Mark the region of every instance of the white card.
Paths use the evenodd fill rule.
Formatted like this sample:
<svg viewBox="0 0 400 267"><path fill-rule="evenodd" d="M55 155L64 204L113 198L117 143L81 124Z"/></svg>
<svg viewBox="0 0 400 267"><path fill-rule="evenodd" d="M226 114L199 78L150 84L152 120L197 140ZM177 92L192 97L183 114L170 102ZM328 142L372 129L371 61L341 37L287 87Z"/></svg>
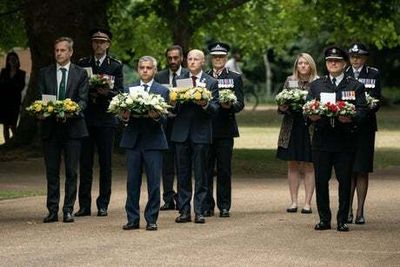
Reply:
<svg viewBox="0 0 400 267"><path fill-rule="evenodd" d="M178 79L176 80L177 84L177 87L182 88L189 88L193 87L193 83L191 78L188 78L184 79Z"/></svg>
<svg viewBox="0 0 400 267"><path fill-rule="evenodd" d="M320 95L320 100L321 104L325 104L329 102L335 104L336 102L336 93L331 93L321 92Z"/></svg>
<svg viewBox="0 0 400 267"><path fill-rule="evenodd" d="M198 87L206 88L206 83L204 82L197 82L196 86L197 84L197 88Z"/></svg>
<svg viewBox="0 0 400 267"><path fill-rule="evenodd" d="M144 88L141 86L136 86L132 87L129 87L129 91L132 95L133 92L144 92Z"/></svg>
<svg viewBox="0 0 400 267"><path fill-rule="evenodd" d="M288 83L288 87L291 88L298 88L299 87L298 82L298 81L293 80L289 80Z"/></svg>
<svg viewBox="0 0 400 267"><path fill-rule="evenodd" d="M54 102L58 99L56 99L56 95L42 94L42 101L44 101L46 103L51 102L49 101Z"/></svg>
<svg viewBox="0 0 400 267"><path fill-rule="evenodd" d="M83 68L85 69L88 75L88 77L91 77L93 75L93 71L91 67L87 67Z"/></svg>

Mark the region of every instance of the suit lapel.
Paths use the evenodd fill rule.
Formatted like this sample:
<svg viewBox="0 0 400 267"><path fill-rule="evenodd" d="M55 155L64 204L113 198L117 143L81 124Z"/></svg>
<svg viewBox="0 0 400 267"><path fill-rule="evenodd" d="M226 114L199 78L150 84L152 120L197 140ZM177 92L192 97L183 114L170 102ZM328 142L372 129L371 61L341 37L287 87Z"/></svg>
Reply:
<svg viewBox="0 0 400 267"><path fill-rule="evenodd" d="M69 70L67 83L66 94L65 94L67 98L72 98L73 94L72 89L73 78L75 74L75 67L71 62Z"/></svg>

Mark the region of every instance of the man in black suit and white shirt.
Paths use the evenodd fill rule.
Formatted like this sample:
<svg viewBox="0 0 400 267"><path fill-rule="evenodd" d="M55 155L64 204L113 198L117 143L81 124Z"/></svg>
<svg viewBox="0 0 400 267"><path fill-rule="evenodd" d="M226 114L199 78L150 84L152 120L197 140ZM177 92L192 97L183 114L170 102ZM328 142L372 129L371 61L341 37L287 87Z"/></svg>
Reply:
<svg viewBox="0 0 400 267"><path fill-rule="evenodd" d="M160 207L160 210L173 210L178 209L177 196L173 188L176 165L175 160L175 150L173 145L171 142L171 133L174 120L173 114L167 118L167 122L164 126L164 130L169 144L169 149L164 152L163 159L162 181L163 183L163 195L164 205ZM189 71L181 66L184 58L181 46L177 45L173 45L166 50L166 56L168 64L168 68L156 73L155 78L154 76L155 81L161 84L169 84L170 87L176 87L176 78L181 75L186 75Z"/></svg>
<svg viewBox="0 0 400 267"><path fill-rule="evenodd" d="M195 186L194 191L194 201L195 223L205 223L204 212L204 204L207 193L207 170L208 152L209 146L212 140L212 115L216 113L219 107L218 100L218 82L202 70L205 62L204 57L204 53L196 49L189 51L187 58L189 73L179 78L191 78L194 87L204 87L211 91L212 97L210 101L203 100L199 100L194 103L177 103L174 111L177 115L173 127L170 141L175 142L177 164L178 189L178 196L180 216L176 218L176 223L185 223L191 221L191 206L190 204L192 196L192 165L194 169Z"/></svg>
<svg viewBox="0 0 400 267"><path fill-rule="evenodd" d="M56 63L44 68L40 70L38 86L41 95L54 95L59 100L63 100L69 98L79 104L81 112L80 116L67 118L66 121L57 121L54 117L46 118L41 121L41 132L43 141L47 183L47 207L49 211L48 216L44 218L43 222L48 223L58 221L58 216L60 193L60 180L59 175L61 158L62 154L65 162L65 194L63 210L64 215L63 222L73 222L74 220L72 213L76 198L77 186L77 173L81 143L81 138L88 135L86 125L82 114L82 110L86 109L88 94L88 83L86 71L78 66L69 61L73 53L73 42L71 38L67 37L61 37L55 41L54 51L55 55Z"/></svg>

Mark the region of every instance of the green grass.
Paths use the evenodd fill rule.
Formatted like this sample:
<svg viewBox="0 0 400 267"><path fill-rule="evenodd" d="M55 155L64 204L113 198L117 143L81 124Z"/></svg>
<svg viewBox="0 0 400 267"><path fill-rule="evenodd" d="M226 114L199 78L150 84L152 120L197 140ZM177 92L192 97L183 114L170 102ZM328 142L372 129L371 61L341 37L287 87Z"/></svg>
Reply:
<svg viewBox="0 0 400 267"><path fill-rule="evenodd" d="M42 190L0 190L0 201L2 200L9 199L27 197L36 196L45 195L45 192Z"/></svg>

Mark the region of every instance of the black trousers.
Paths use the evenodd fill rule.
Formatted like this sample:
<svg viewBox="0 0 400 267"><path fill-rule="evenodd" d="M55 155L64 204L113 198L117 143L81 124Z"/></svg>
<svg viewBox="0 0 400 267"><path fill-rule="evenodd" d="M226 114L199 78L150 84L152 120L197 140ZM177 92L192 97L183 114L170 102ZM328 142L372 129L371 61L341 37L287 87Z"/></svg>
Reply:
<svg viewBox="0 0 400 267"><path fill-rule="evenodd" d="M194 178L195 182L194 193L194 210L195 214L199 215L204 213L204 204L207 193L207 169L209 144L204 144L194 143L190 141L188 141L181 143L176 143L177 174L178 181L179 185L178 190L178 195L179 209L180 213L190 213L191 209L192 189L192 165L194 170Z"/></svg>
<svg viewBox="0 0 400 267"><path fill-rule="evenodd" d="M97 148L99 165L99 195L96 201L97 207L98 209L102 208L107 209L110 201L112 178L112 157L115 127L100 127L88 126L89 133L89 137L84 138L82 141L82 146L80 160L80 173L79 196L79 200L80 208L91 210L91 193L93 177L93 168L95 148Z"/></svg>
<svg viewBox="0 0 400 267"><path fill-rule="evenodd" d="M59 209L60 193L60 174L61 156L64 156L65 170L65 193L63 211L64 213L68 212L72 213L76 198L77 188L77 173L81 143L80 139L62 139L53 138L49 140L45 140L43 144L44 150L44 157L46 170L47 186L47 207L50 213L58 213Z"/></svg>
<svg viewBox="0 0 400 267"><path fill-rule="evenodd" d="M329 182L332 172L333 167L339 184L339 188L338 192L339 196L339 206L337 214L337 223L346 223L348 215L350 198L352 170L355 156L355 153L351 152L337 152L313 151L313 158L315 173L316 197L317 205L320 221L327 222L331 221L331 215L329 195Z"/></svg>
<svg viewBox="0 0 400 267"><path fill-rule="evenodd" d="M213 179L215 167L216 165L217 187L217 205L220 210L225 209L230 210L231 206L231 167L233 147L234 142L232 138L214 138L213 142L210 146L207 176L208 191L207 194L205 208L209 210L214 210L215 206L215 201L213 197L213 189L214 179Z"/></svg>
<svg viewBox="0 0 400 267"><path fill-rule="evenodd" d="M174 146L171 142L169 145L169 149L163 152L163 160L162 175L163 195L163 199L165 203L175 203L176 192L174 190L174 181L176 171L175 148Z"/></svg>

